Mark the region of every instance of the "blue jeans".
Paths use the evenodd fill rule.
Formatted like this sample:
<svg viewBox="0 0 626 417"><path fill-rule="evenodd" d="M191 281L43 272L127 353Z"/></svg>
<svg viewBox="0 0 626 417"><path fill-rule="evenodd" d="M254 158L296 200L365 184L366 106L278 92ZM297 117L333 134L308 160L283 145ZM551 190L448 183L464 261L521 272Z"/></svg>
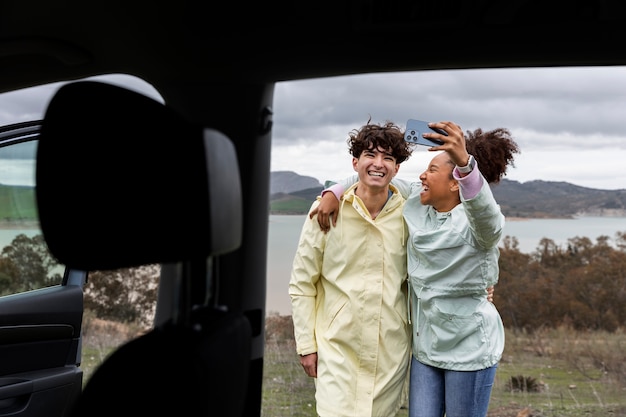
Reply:
<svg viewBox="0 0 626 417"><path fill-rule="evenodd" d="M411 363L410 378L409 417L444 417L476 417L483 417L487 415L491 392L495 377L497 364L489 368L477 371L455 371L442 369L422 364L413 357Z"/></svg>

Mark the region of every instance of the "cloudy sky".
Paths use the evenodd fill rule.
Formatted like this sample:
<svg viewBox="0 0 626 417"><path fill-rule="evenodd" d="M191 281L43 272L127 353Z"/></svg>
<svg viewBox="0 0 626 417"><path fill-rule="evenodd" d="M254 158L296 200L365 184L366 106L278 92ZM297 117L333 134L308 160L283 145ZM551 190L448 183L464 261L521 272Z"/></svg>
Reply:
<svg viewBox="0 0 626 417"><path fill-rule="evenodd" d="M522 182L533 180L563 181L582 186L601 189L626 189L626 67L601 68L510 69L435 71L376 74L278 83L274 95L274 125L271 169L292 171L317 178L321 183L326 179L338 179L353 174L346 142L349 131L365 124L370 116L373 122L393 121L403 127L410 118L432 121L453 120L465 130L507 127L522 149L505 178ZM20 92L0 95L0 124L42 117L48 98L58 86L54 85ZM417 178L434 154L419 146L409 161L402 164L399 175L404 178ZM104 78L114 83L121 84L154 96L154 91L137 81L120 76Z"/></svg>
<svg viewBox="0 0 626 417"><path fill-rule="evenodd" d="M509 169L506 178L522 182L533 180L564 181L582 186L601 189L626 189L626 67L600 68L468 70L378 74L284 83L278 85L275 94L275 129L273 139L272 170L290 170L322 180L340 178L352 173L346 142L348 131L364 124L370 115L375 122L390 120L404 126L409 118L431 121L453 120L465 130L507 127L520 146L521 153L516 156L515 167ZM399 176L416 179L433 155L420 146L410 159L401 165Z"/></svg>

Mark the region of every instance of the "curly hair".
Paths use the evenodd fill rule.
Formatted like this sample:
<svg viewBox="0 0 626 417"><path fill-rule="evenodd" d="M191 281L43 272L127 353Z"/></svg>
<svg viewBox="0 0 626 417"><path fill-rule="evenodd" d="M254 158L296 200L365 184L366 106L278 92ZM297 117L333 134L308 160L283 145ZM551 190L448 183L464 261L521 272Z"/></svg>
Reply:
<svg viewBox="0 0 626 417"><path fill-rule="evenodd" d="M408 159L411 155L413 150L413 144L405 141L403 130L393 122L387 121L383 124L370 124L370 119L366 124L359 129L355 129L350 132L347 141L349 148L349 153L356 158L360 157L361 153L366 150L377 149L383 149L390 152L395 159L398 165Z"/></svg>
<svg viewBox="0 0 626 417"><path fill-rule="evenodd" d="M519 147L512 137L510 131L505 128L497 128L490 131L484 132L480 127L473 131L475 132L467 131L466 140L466 148L469 154L473 155L477 162L480 171L489 184L498 183L506 173L508 164L514 167L514 154L521 153Z"/></svg>

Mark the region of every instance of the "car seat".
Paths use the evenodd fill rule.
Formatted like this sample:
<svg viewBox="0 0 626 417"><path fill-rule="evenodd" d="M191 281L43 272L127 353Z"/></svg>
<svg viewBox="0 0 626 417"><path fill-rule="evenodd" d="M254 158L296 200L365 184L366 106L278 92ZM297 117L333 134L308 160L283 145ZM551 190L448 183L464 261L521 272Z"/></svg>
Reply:
<svg viewBox="0 0 626 417"><path fill-rule="evenodd" d="M221 132L190 123L164 104L138 93L109 84L92 81L81 81L63 85L50 101L43 120L37 154L36 177L36 196L42 232L51 253L68 268L85 271L118 269L158 263L172 275L166 294L159 292L159 298L169 296L174 306L170 315L147 333L121 346L102 363L88 381L71 412L70 416L130 416L151 415L218 416L241 415L245 404L251 346L251 327L245 316L219 305L214 289L220 278L214 264L220 255L237 249L241 245L242 227L241 190L237 159L233 143ZM199 288L207 293L199 295L191 293Z"/></svg>

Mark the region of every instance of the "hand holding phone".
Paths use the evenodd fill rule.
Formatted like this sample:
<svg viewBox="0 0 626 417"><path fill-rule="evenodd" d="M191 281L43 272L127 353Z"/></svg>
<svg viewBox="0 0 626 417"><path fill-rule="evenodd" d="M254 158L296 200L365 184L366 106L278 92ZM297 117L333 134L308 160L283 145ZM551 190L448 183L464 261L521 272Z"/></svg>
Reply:
<svg viewBox="0 0 626 417"><path fill-rule="evenodd" d="M439 133L446 136L449 136L444 130L436 128L432 128L428 126L428 122L413 119L409 119L406 126L405 135L405 140L408 142L430 147L443 145L444 142L436 139L424 138L421 134L432 132Z"/></svg>

